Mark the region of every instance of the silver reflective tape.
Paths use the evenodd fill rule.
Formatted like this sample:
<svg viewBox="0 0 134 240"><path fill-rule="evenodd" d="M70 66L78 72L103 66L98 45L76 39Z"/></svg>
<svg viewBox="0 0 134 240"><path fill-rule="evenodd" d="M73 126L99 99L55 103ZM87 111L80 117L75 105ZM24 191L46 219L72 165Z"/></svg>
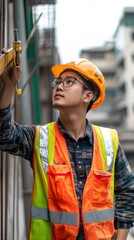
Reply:
<svg viewBox="0 0 134 240"><path fill-rule="evenodd" d="M43 168L46 174L48 167L48 129L47 125L43 125L45 126L40 126L40 157L42 162Z"/></svg>
<svg viewBox="0 0 134 240"><path fill-rule="evenodd" d="M78 215L75 213L59 212L52 212L51 210L50 215L50 221L54 223L64 224L71 225L76 225L77 227L78 223Z"/></svg>
<svg viewBox="0 0 134 240"><path fill-rule="evenodd" d="M110 130L108 128L100 127L100 129L102 133L104 140L105 147L106 151L107 161L107 171L110 171L111 173L112 167L114 156L114 151L113 147L112 138L110 132Z"/></svg>
<svg viewBox="0 0 134 240"><path fill-rule="evenodd" d="M41 208L33 206L32 207L32 218L36 219L40 219L44 220L49 221L49 212L47 208Z"/></svg>
<svg viewBox="0 0 134 240"><path fill-rule="evenodd" d="M52 223L65 224L69 225L73 225L77 226L78 224L78 215L75 213L60 212L54 211L48 211L48 209L44 208L40 208L33 206L32 209L32 218L36 219L40 219L48 221Z"/></svg>
<svg viewBox="0 0 134 240"><path fill-rule="evenodd" d="M89 223L102 222L108 220L110 220L114 218L114 208L110 208L112 209L99 210L93 211L89 211L84 213L85 222L86 224Z"/></svg>

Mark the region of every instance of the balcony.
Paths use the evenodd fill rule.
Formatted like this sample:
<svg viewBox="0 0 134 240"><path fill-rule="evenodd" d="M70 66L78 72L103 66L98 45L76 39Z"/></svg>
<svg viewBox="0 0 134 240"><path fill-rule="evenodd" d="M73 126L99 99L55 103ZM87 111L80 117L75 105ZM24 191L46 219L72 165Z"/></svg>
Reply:
<svg viewBox="0 0 134 240"><path fill-rule="evenodd" d="M52 4L56 4L56 0L29 0L29 5L33 6L34 5L41 5L48 4L48 5Z"/></svg>

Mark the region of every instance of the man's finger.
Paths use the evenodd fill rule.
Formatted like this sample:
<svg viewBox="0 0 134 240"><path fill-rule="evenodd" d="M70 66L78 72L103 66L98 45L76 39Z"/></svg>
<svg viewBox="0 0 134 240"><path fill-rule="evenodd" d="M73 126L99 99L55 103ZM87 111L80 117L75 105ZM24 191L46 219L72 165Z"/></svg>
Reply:
<svg viewBox="0 0 134 240"><path fill-rule="evenodd" d="M6 47L5 49L4 47L1 52L3 53L1 54L5 54L7 51Z"/></svg>

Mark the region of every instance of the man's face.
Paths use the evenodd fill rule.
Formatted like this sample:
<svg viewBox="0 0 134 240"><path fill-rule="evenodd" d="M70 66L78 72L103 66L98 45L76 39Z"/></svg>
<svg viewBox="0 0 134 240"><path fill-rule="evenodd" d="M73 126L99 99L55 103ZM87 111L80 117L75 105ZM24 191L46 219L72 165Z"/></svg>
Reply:
<svg viewBox="0 0 134 240"><path fill-rule="evenodd" d="M82 78L76 73L72 71L67 71L63 73L62 73L60 77L61 83L55 87L53 91L52 98L53 107L54 107L60 110L66 108L77 108L81 106L83 102L83 96L84 92L83 89L83 85L80 83L83 83ZM78 81L74 81L73 85L69 87L64 86L62 82L63 81L67 78L68 80L70 76L70 78L71 79L76 78ZM81 82L78 82L79 80Z"/></svg>

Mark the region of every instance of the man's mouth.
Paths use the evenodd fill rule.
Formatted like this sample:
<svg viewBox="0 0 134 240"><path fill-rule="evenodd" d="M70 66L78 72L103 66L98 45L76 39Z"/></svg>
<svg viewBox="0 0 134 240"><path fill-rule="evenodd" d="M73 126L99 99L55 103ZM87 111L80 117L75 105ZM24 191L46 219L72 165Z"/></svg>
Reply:
<svg viewBox="0 0 134 240"><path fill-rule="evenodd" d="M56 94L55 94L54 98L63 98L63 95L62 95L58 93Z"/></svg>

